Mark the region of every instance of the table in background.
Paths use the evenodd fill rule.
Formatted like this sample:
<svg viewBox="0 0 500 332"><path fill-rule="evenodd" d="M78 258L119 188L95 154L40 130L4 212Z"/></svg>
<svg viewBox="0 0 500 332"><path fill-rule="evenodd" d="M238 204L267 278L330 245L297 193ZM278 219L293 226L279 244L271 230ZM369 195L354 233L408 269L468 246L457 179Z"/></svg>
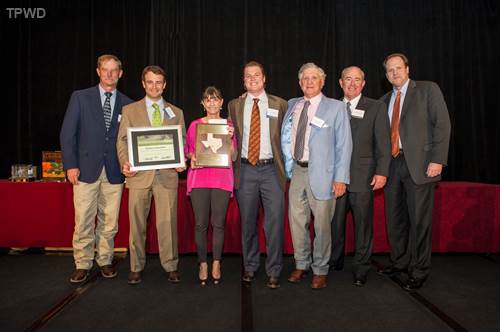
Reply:
<svg viewBox="0 0 500 332"><path fill-rule="evenodd" d="M74 214L71 185L67 183L35 182L23 183L14 183L0 179L0 247L71 247L74 224ZM500 185L496 185L460 182L440 182L436 190L433 229L433 252L500 252ZM184 180L179 180L178 219L179 253L195 253L194 230L194 217L190 201L186 194L186 185ZM234 196L230 201L227 216L224 251L230 253L241 253L241 232L238 206ZM374 230L374 252L389 252L386 234L383 194L380 190L375 197ZM115 248L126 248L128 244L128 190L124 190L121 203L119 222L119 231L115 239ZM148 228L147 249L148 253L158 253L157 233L154 223L154 208L152 208ZM293 250L286 210L285 217L285 253L292 254ZM347 250L352 251L354 243L352 221L347 225ZM259 225L261 236L261 252L265 251L263 228ZM261 214L259 224L263 223Z"/></svg>

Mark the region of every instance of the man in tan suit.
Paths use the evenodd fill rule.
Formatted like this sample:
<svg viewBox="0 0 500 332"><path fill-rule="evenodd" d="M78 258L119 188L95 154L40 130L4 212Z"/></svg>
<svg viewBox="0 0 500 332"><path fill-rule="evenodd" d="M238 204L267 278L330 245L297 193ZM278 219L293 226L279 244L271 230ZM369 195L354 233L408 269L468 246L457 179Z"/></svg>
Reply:
<svg viewBox="0 0 500 332"><path fill-rule="evenodd" d="M128 284L137 284L141 282L141 277L146 261L145 247L147 220L151 203L151 196L155 197L156 223L161 264L168 274L168 281L175 283L181 281L177 270L178 262L177 229L177 222L176 218L178 177L177 172L182 172L185 168L138 171L131 171L128 154L127 139L127 128L172 125L182 125L183 141L185 137L185 126L183 113L181 109L163 100L162 94L166 86L166 75L163 69L157 66L147 66L142 72L142 84L146 93L146 97L123 108L121 122L117 142L117 150L122 172L126 177L126 185L129 190L129 208L130 230L129 242L131 271L128 280Z"/></svg>

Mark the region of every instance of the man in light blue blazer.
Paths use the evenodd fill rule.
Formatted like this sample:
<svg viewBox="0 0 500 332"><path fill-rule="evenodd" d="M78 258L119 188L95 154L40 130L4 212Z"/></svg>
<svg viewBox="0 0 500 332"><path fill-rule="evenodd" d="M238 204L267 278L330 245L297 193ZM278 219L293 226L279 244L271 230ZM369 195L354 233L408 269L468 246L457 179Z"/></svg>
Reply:
<svg viewBox="0 0 500 332"><path fill-rule="evenodd" d="M323 70L313 63L305 63L299 70L298 78L304 97L291 99L288 103L288 109L282 124L282 149L287 177L292 179L289 190L289 217L296 267L287 280L293 283L301 282L311 267L313 272L311 288L318 289L326 287L331 249L331 223L335 210L335 198L344 195L349 180L349 170L352 147L352 141L348 116L343 102L326 97L321 93L326 76ZM311 210L314 216L315 239L313 244L314 250L311 256L311 247L309 229Z"/></svg>
<svg viewBox="0 0 500 332"><path fill-rule="evenodd" d="M118 230L118 217L124 178L121 172L116 150L116 142L122 106L132 102L129 98L117 90L118 81L123 73L120 60L115 55L103 55L98 58L96 71L100 79L99 85L87 89L75 91L70 99L61 129L60 136L63 164L68 180L73 186L73 196L75 211L75 227L73 237L73 251L76 268L69 279L73 283L80 283L86 280L92 267L94 258L94 247L97 252L95 259L101 270L102 277L113 278L117 273L113 265L114 237ZM97 225L95 221L97 214Z"/></svg>

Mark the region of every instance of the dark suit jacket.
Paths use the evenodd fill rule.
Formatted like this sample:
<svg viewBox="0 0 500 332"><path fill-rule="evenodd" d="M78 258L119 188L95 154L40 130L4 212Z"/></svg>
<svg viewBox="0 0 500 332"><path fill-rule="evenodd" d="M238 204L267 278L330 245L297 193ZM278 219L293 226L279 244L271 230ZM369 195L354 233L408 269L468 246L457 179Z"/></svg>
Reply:
<svg viewBox="0 0 500 332"><path fill-rule="evenodd" d="M101 173L103 165L105 166L107 179L113 184L122 183L124 179L122 175L116 152L116 141L119 124L118 119L123 106L132 102L127 96L117 91L111 124L108 132L106 128L98 85L90 88L73 92L68 105L60 134L60 140L64 169L79 168L80 172L79 180L89 183L95 182Z"/></svg>
<svg viewBox="0 0 500 332"><path fill-rule="evenodd" d="M279 97L267 94L269 108L277 109L279 113L277 118L269 117L270 137L274 162L280 185L282 190L286 191L286 178L284 168L283 158L281 152L281 127L284 115L287 110L287 102L283 99ZM240 157L233 163L234 179L234 185L237 190L239 188L240 180L241 157L243 130L244 108L245 98L237 98L230 101L228 105L229 117L235 125L235 131L238 144L238 154Z"/></svg>
<svg viewBox="0 0 500 332"><path fill-rule="evenodd" d="M440 89L434 82L410 80L407 91L401 111L399 131L405 158L412 180L417 184L421 184L439 181L442 176L438 176L430 178L426 176L427 167L430 162L446 165L447 163L451 126L447 107ZM392 92L390 91L380 99L385 103L387 108L389 104Z"/></svg>
<svg viewBox="0 0 500 332"><path fill-rule="evenodd" d="M365 111L363 118L352 117L350 121L351 130L353 145L350 168L350 183L347 188L351 192L366 192L372 190L371 182L374 174L389 177L389 168L391 157L390 131L389 120L385 105L380 101L362 96L361 97L356 108Z"/></svg>

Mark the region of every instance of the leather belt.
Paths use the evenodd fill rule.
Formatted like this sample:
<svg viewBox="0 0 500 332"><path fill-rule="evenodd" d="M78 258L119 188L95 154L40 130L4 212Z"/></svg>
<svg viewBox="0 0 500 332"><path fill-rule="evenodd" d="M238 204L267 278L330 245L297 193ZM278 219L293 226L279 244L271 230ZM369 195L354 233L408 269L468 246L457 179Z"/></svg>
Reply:
<svg viewBox="0 0 500 332"><path fill-rule="evenodd" d="M271 164L275 163L273 158L267 159L261 159L255 164L257 165L252 165L248 159L246 158L241 158L241 162L245 164L248 164L254 166L263 166Z"/></svg>
<svg viewBox="0 0 500 332"><path fill-rule="evenodd" d="M297 165L301 166L299 167L307 168L308 166L308 162L296 161Z"/></svg>

